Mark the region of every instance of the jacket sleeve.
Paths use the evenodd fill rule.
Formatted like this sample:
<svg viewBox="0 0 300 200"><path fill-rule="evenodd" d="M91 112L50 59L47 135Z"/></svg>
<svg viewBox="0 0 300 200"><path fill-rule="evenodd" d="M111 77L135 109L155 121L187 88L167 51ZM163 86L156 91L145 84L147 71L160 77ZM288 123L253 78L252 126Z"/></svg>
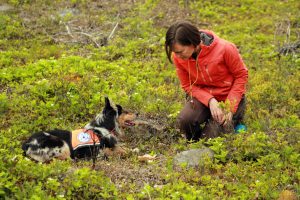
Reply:
<svg viewBox="0 0 300 200"><path fill-rule="evenodd" d="M182 88L187 94L191 95L199 101L208 107L208 103L211 98L213 98L213 96L211 94L200 87L195 85L191 87L190 84L189 75L188 73L181 64L179 64L177 60L174 57L174 63L176 67L176 71Z"/></svg>
<svg viewBox="0 0 300 200"><path fill-rule="evenodd" d="M248 79L248 70L245 65L238 51L238 50L234 44L229 43L226 46L224 57L225 62L230 72L233 76L234 81L231 89L227 97L227 98L230 102L231 106L231 110L234 114L236 112L239 104L243 95L246 91L246 86Z"/></svg>

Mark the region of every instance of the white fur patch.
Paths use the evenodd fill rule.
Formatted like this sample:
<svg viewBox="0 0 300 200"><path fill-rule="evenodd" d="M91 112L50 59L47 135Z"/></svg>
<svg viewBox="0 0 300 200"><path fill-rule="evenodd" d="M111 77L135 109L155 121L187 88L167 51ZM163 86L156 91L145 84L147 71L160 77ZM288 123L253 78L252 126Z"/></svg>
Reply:
<svg viewBox="0 0 300 200"><path fill-rule="evenodd" d="M89 130L94 128L95 127L90 125L92 124L89 123L83 127L85 128L83 129Z"/></svg>
<svg viewBox="0 0 300 200"><path fill-rule="evenodd" d="M47 148L49 147L43 148L38 148L35 150L33 150L30 146L26 152L27 155L35 160L39 162L44 162L52 160L53 158L57 158L63 160L64 160L70 157L70 149L66 142L65 141L62 147Z"/></svg>
<svg viewBox="0 0 300 200"><path fill-rule="evenodd" d="M46 132L42 132L45 134L43 135L50 136L50 134Z"/></svg>
<svg viewBox="0 0 300 200"><path fill-rule="evenodd" d="M104 121L104 117L102 113L98 114L95 118L97 124L99 124Z"/></svg>
<svg viewBox="0 0 300 200"><path fill-rule="evenodd" d="M38 139L35 139L31 141L28 143L34 145L39 146L39 144L37 140Z"/></svg>

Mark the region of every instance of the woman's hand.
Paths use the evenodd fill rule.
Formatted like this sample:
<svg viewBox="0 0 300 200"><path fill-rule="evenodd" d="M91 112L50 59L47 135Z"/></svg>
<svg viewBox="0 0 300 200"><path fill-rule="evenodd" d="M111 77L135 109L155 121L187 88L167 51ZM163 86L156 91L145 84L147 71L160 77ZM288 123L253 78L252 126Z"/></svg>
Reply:
<svg viewBox="0 0 300 200"><path fill-rule="evenodd" d="M224 119L223 126L225 126L231 124L233 116L233 113L232 112L228 112L228 113L224 115Z"/></svg>
<svg viewBox="0 0 300 200"><path fill-rule="evenodd" d="M218 102L215 98L211 98L209 102L209 106L211 113L212 116L215 121L216 121L221 125L223 124L225 120L225 116L223 110L219 107L219 103Z"/></svg>

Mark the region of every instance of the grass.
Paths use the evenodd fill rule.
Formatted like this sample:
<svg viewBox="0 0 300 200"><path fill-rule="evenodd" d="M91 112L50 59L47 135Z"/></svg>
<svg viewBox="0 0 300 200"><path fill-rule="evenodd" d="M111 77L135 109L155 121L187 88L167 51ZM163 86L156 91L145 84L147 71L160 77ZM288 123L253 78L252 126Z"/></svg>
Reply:
<svg viewBox="0 0 300 200"><path fill-rule="evenodd" d="M286 55L278 54L279 50L299 41L299 11L300 4L296 1L211 1L200 2L196 1L169 1L150 0L138 1L97 1L83 0L61 1L29 1L10 0L1 5L11 5L10 10L0 11L0 154L0 199L184 199L275 199L291 193L295 196L299 196L300 167L299 78L299 49ZM176 128L176 117L184 103L184 95L181 89L173 66L167 61L164 51L164 35L168 25L179 19L187 19L204 29L210 29L221 37L233 42L238 46L249 71L250 78L247 87L247 111L246 116L247 132L187 145ZM159 122L167 127L161 134L154 134L147 130L128 130L127 146L140 149L139 155L148 153L157 155L158 159L152 163L140 163L135 153L124 159L98 160L94 171L90 161L73 162L56 160L49 164L35 163L22 156L21 142L36 130L57 128L72 129L84 126L101 108L105 94L127 109L139 112L142 117ZM192 148L199 148L204 144L215 151L215 160L205 163L204 170L184 168L180 169L173 168L172 159L178 152ZM112 38L107 41L108 37L117 23L117 28ZM105 44L98 48L96 44Z"/></svg>

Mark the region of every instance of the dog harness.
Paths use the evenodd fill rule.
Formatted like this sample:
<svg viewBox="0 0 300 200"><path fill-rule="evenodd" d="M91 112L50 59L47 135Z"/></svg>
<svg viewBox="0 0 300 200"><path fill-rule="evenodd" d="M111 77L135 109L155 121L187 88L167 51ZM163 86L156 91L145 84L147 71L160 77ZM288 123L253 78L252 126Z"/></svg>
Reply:
<svg viewBox="0 0 300 200"><path fill-rule="evenodd" d="M76 150L77 148L89 146L100 145L100 138L93 130L79 129L77 130L72 131L72 137L71 142L72 140L72 146L73 150Z"/></svg>

